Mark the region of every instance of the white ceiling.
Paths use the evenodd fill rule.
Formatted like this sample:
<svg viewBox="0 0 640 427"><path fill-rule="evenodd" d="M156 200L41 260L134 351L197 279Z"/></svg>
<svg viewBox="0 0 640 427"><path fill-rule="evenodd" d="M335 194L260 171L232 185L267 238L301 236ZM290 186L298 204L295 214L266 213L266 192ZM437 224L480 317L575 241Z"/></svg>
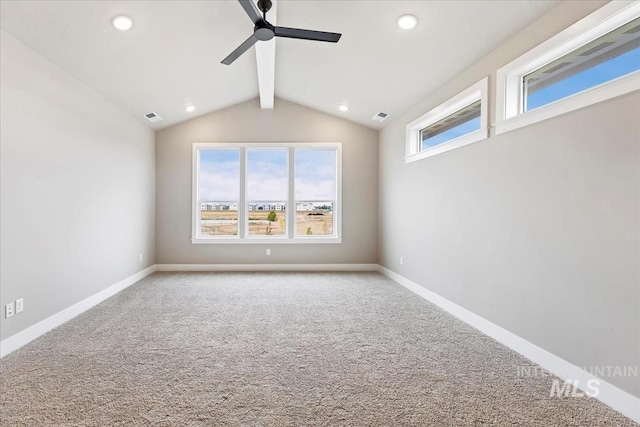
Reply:
<svg viewBox="0 0 640 427"><path fill-rule="evenodd" d="M1 1L0 25L7 31L149 126L157 129L241 102L258 96L255 53L253 48L229 67L219 62L252 33L253 25L237 1ZM377 128L382 126L370 119L380 110L396 117L554 6L558 1L497 0L443 1L334 1L278 0L277 25L343 33L338 44L278 38L276 46L275 96ZM133 17L134 25L130 31L120 33L111 26L111 19L120 13ZM398 17L408 12L420 19L414 30L402 30L395 24ZM154 125L147 122L143 114L154 111L164 119ZM196 106L196 112L187 113L184 109L189 103ZM343 114L337 108L342 102L351 109Z"/></svg>

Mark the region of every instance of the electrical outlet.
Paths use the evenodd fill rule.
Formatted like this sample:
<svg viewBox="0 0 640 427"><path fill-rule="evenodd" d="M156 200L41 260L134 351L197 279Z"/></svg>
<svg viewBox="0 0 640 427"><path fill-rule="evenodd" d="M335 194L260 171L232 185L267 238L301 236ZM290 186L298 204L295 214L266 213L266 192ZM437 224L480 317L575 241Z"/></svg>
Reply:
<svg viewBox="0 0 640 427"><path fill-rule="evenodd" d="M403 257L400 257L400 265L403 265L404 264L404 260Z"/></svg>
<svg viewBox="0 0 640 427"><path fill-rule="evenodd" d="M12 302L8 304L6 304L5 313L5 317L7 318L11 317L15 314L14 311L14 303Z"/></svg>
<svg viewBox="0 0 640 427"><path fill-rule="evenodd" d="M141 253L140 252L139 257L140 262L144 261L143 260L143 254Z"/></svg>
<svg viewBox="0 0 640 427"><path fill-rule="evenodd" d="M16 314L21 313L24 309L24 302L23 298L22 298L15 300L15 312Z"/></svg>
<svg viewBox="0 0 640 427"><path fill-rule="evenodd" d="M271 251L270 249L266 249L266 255L269 256L271 255Z"/></svg>

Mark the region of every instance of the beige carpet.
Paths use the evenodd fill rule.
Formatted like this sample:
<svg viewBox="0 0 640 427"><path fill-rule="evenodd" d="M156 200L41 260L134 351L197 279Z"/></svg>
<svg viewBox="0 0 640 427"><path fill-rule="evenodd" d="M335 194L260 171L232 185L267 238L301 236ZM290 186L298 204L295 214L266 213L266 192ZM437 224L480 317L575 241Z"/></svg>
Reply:
<svg viewBox="0 0 640 427"><path fill-rule="evenodd" d="M637 425L592 398L549 398L552 377L521 378L517 370L532 363L377 273L224 273L156 273L68 323L2 359L0 425L9 426L496 426L628 426Z"/></svg>

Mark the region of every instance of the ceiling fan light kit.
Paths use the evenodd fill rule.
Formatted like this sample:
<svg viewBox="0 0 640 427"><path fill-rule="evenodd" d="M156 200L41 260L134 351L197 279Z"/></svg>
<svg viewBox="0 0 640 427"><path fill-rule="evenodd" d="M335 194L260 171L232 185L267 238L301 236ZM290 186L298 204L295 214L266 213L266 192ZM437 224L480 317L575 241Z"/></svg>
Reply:
<svg viewBox="0 0 640 427"><path fill-rule="evenodd" d="M312 30L293 28L275 26L269 23L266 19L266 13L271 9L272 5L271 0L259 0L257 5L251 0L238 0L241 5L254 24L254 33L224 59L221 63L227 65L232 63L256 43L259 41L266 41L270 40L274 37L281 37L317 41L331 42L336 43L340 38L342 34ZM259 15L262 11L262 16Z"/></svg>

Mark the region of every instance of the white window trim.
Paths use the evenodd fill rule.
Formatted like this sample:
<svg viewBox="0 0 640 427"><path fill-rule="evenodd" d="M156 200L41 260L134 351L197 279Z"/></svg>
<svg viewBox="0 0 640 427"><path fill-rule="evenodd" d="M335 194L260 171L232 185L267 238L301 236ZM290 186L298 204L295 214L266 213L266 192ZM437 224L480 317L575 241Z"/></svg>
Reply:
<svg viewBox="0 0 640 427"><path fill-rule="evenodd" d="M192 244L334 244L342 243L342 142L300 143L266 143L194 143L192 149ZM334 224L334 236L295 237L295 207L286 209L287 236L250 236L244 237L248 219L247 216L248 202L246 198L246 149L276 149L278 148L289 148L288 167L289 173L288 200L295 205L294 172L295 161L293 151L297 148L329 148L336 149L336 202L333 210ZM215 236L199 237L200 223L198 189L199 161L198 149L240 149L240 185L242 189L238 203L238 221L239 227L237 236Z"/></svg>
<svg viewBox="0 0 640 427"><path fill-rule="evenodd" d="M640 90L640 71L634 72L532 110L527 112L523 112L523 77L528 74L553 61L608 33L640 16L640 1L612 1L556 35L501 68L497 72L496 99L496 119L495 130L497 135L566 113L631 92Z"/></svg>
<svg viewBox="0 0 640 427"><path fill-rule="evenodd" d="M488 76L481 80L413 121L406 125L406 151L405 162L409 163L455 149L488 138L488 132ZM420 151L420 139L419 135L421 130L443 119L469 105L481 101L481 126L478 130L435 146L425 150Z"/></svg>

